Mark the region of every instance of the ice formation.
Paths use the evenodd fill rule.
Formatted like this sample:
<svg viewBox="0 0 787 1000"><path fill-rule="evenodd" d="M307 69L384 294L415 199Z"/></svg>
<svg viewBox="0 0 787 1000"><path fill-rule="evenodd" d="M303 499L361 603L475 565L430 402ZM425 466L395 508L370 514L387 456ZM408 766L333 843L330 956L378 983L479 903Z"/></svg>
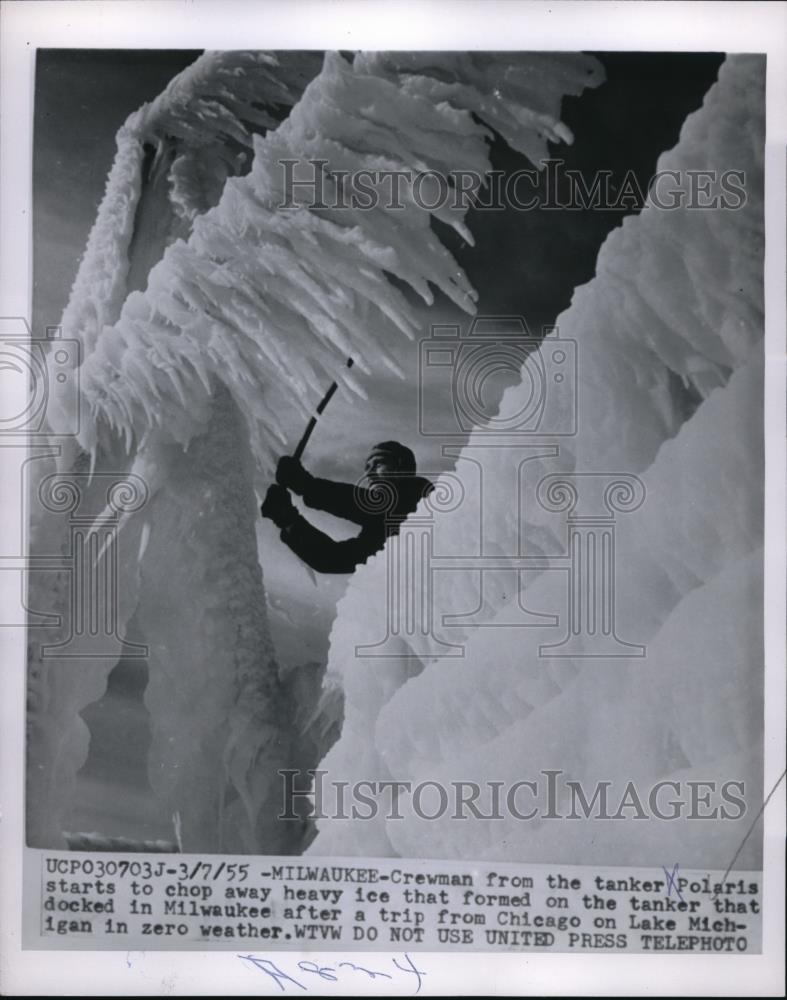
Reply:
<svg viewBox="0 0 787 1000"><path fill-rule="evenodd" d="M281 160L293 160L298 180L311 176L308 160L326 160L325 188L330 197L336 171L362 168L411 171L488 169L489 125L537 162L551 141L572 139L557 117L561 97L598 84L603 74L595 59L574 55L378 54L353 61L328 53L318 74L311 53L206 55L171 84L158 100L129 119L118 137L118 155L63 321L64 332L82 343L80 443L89 454L61 457L59 475L81 475L81 503L95 511L94 530L111 523L119 533L91 569L105 574L111 557L117 564L117 632L149 645L147 697L154 737L148 768L152 787L175 816L183 850L284 852L287 830L273 822L276 766L288 756L293 735L269 636L260 566L253 556L254 482L265 482L288 413L305 412L351 351L361 369L386 358L385 339L414 331L407 300L385 275L395 275L431 303L431 284L472 312L475 291L430 226L430 216L406 190L404 211L308 208L302 188L287 189ZM28 841L37 846L59 846L75 777L87 754L87 733L78 713L100 695L117 656L90 659L89 647L68 664L43 658L41 645L64 639L70 625L68 577L31 579L31 605L62 614L60 629L31 628ZM48 510L34 515L32 551L67 553L68 525ZM144 485L138 509L112 509L104 475ZM461 210L436 209L434 215L470 238ZM282 107L291 105L290 115L276 127ZM289 194L297 207L279 208Z"/></svg>
<svg viewBox="0 0 787 1000"><path fill-rule="evenodd" d="M299 404L304 411L350 353L362 369L386 359L385 342L392 336L414 333L414 318L403 294L385 278L386 272L411 286L429 304L433 299L430 283L470 312L476 295L461 269L430 226L431 213L416 202L410 188L402 187L403 209L389 207L385 181L379 181L377 206L311 209L315 161L325 162L324 204L338 203L336 173L343 170L403 171L413 178L430 171L489 170L488 129L472 117L471 110L489 119L512 145L539 159L546 154L546 140L572 137L550 112L555 102L555 76L563 93L577 93L602 81L596 60L580 56L523 56L467 57L445 53L421 64L406 56L357 57L353 64L329 52L322 70L278 129L254 140L255 154L249 175L227 181L217 207L196 218L190 238L174 242L148 277L147 291L129 294L118 317L83 364L81 389L94 417L85 428L81 443L89 449L117 430L137 445L152 428L185 445L206 417L214 378L226 384L249 425L253 451L266 478L287 411ZM450 199L433 214L471 238L464 224L465 205L454 208ZM458 80L452 83L433 80L430 70ZM518 103L531 93L533 108ZM549 81L540 97L539 81ZM351 374L341 375L354 388Z"/></svg>
<svg viewBox="0 0 787 1000"><path fill-rule="evenodd" d="M31 463L31 556L64 556L62 571L30 574L29 607L60 616L60 625L39 625L35 614L30 621L28 691L28 842L38 846L60 846L74 793L76 775L87 757L89 733L79 713L103 695L109 673L122 654L123 632L138 630L140 585L171 571L154 560L160 541L146 503L154 495L156 522L167 523L176 509L189 522L223 528L229 561L247 565L247 538L237 527L239 510L252 519L256 502L248 476L243 475L247 444L242 434L228 436L226 423L238 430L219 399L212 431L224 450L213 484L195 467L186 473L181 449L167 452L154 438L146 452L127 456L121 442L111 441L88 460L66 438L56 463L40 459ZM321 64L317 54L207 53L176 77L161 96L131 115L117 135L117 153L62 322L63 336L80 340L83 360L89 357L117 319L130 290L146 285L148 272L173 240L188 233L191 218L219 197L223 177L246 168L254 136L294 103ZM151 687L154 747L149 770L153 787L169 794L166 814L177 815L183 807L171 786L185 760L173 760L166 716L180 707L181 720L213 699L219 707L240 690L263 689L276 677L276 665L269 648L259 567L251 567L244 607L233 607L244 626L234 625L237 654L218 647L227 638L214 623L234 582L216 570L223 562L198 537L189 539L194 585L205 584L198 596L185 585L175 602L184 617L193 605L203 607L202 642L189 665L174 653L184 638L177 634L177 616L170 619L170 634L161 635L162 619L150 627L160 640L151 659L151 672L169 673L168 705L159 701L160 676ZM62 660L54 646L75 639L77 581L70 512L83 520L92 516L109 530L119 514L123 532L84 575L87 585L115 576L116 607L106 609L98 596L99 612L114 618L112 637L70 646L72 659ZM189 725L194 742L187 749L213 811L203 845L193 840L191 825L184 825L184 846L216 848L233 813L232 805L221 811L215 801L217 785L226 785L226 764L216 749L215 726ZM263 746L268 738L267 721L281 709L275 697L262 707L251 698L222 725L236 735L253 715ZM253 809L246 824L229 823L240 850L258 837ZM120 483L114 498L138 492L142 501L136 513L108 504L111 484ZM221 680L189 689L181 669L208 676L217 663L224 665ZM72 425L74 415L51 406L46 414L55 433ZM90 403L79 398L80 424L90 426ZM237 797L248 801L247 783L236 776Z"/></svg>
<svg viewBox="0 0 787 1000"><path fill-rule="evenodd" d="M267 52L207 53L176 77L157 99L130 115L116 136L117 152L63 319L63 334L81 339L85 357L92 352L104 327L116 322L129 290L140 285L128 281L133 247L146 258L147 267L133 262L143 281L169 241L188 234L188 223L217 202L226 178L245 169L255 133L277 126L276 110L293 105L319 68L319 57L311 53L291 53L284 59ZM156 201L158 240L139 228L145 202Z"/></svg>
<svg viewBox="0 0 787 1000"><path fill-rule="evenodd" d="M400 539L356 571L340 604L332 634L326 686L345 693L342 735L321 763L328 781L474 781L540 779L544 770L560 769L559 802L569 812L567 780L581 780L589 798L597 782L613 781L618 801L628 780L644 791L662 779L743 780L749 813L739 822L581 820L451 819L451 809L430 822L418 817L402 795L402 819L321 820L310 852L316 855L387 855L646 865L677 857L685 867L726 868L762 799L762 426L764 62L757 56L730 56L700 109L686 120L676 148L660 157L658 169L677 171L672 180L687 200L692 170L717 170L711 194L720 196L719 175L734 168L745 181L745 202L734 208L664 210L650 204L609 236L599 254L596 277L579 290L539 350L544 371L561 341L577 341L577 429L574 437L551 437L546 426L536 449L484 448L491 427L478 428L440 488L464 499L416 512L433 526L433 556L519 555L524 548L565 568L567 515L538 502L537 483L557 473L578 487L589 473L634 474L644 490L641 507L617 518L616 626L622 639L644 645L646 656L621 658L575 656L546 659L539 647L559 641L565 630L565 572L481 573L466 559L465 568L420 576L412 606L429 605L436 635L402 634L379 660L366 655L390 633L389 565ZM500 418L524 411L538 373L536 357L524 366L522 382L503 396ZM560 613L563 627L509 627L522 617L522 606L535 613ZM757 838L751 838L735 864L743 869L759 864ZM444 618L475 610L475 626L440 627ZM485 483L482 549L479 543L481 496L476 470L482 454ZM463 657L440 656L439 641L465 645ZM335 807L326 784L321 807L329 814ZM440 812L434 794L423 809ZM489 813L489 796L478 807Z"/></svg>

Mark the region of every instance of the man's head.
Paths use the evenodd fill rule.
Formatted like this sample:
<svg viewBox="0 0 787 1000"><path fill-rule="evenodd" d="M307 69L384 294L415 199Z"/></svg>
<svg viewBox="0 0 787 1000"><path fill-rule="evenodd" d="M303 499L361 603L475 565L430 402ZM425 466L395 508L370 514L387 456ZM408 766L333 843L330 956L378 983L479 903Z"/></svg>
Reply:
<svg viewBox="0 0 787 1000"><path fill-rule="evenodd" d="M365 472L370 481L382 480L389 476L415 475L416 469L415 456L409 448L395 441L387 441L375 445L366 461Z"/></svg>

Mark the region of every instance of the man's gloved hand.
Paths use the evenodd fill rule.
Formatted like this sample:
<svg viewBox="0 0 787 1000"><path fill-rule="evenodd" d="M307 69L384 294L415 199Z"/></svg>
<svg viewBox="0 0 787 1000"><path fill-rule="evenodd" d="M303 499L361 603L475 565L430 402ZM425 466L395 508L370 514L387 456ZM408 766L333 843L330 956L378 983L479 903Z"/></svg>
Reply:
<svg viewBox="0 0 787 1000"><path fill-rule="evenodd" d="M304 468L299 460L290 456L285 456L279 459L276 470L276 481L279 486L289 488L298 495L302 495L307 489L312 477Z"/></svg>
<svg viewBox="0 0 787 1000"><path fill-rule="evenodd" d="M298 513L291 500L287 489L280 485L273 484L268 489L261 507L262 516L269 519L278 527L282 529L292 524L298 518Z"/></svg>

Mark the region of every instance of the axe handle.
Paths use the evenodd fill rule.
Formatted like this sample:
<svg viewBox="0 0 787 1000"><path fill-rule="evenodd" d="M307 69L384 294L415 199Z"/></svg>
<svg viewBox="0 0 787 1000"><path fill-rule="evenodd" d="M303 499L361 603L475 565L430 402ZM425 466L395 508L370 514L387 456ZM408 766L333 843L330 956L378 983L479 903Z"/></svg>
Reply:
<svg viewBox="0 0 787 1000"><path fill-rule="evenodd" d="M305 431L298 444L293 454L294 459L300 460L307 444L316 425L318 419L325 409L338 388L338 381L334 381L329 388L317 407L315 416L311 417ZM353 365L353 357L349 357L345 365L349 370Z"/></svg>

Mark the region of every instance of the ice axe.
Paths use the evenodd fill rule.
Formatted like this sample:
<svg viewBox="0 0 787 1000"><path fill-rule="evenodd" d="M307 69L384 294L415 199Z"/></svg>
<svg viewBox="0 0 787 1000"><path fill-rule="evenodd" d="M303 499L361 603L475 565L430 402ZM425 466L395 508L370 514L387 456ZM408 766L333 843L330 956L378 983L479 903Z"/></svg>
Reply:
<svg viewBox="0 0 787 1000"><path fill-rule="evenodd" d="M307 444L319 418L322 414L338 388L338 380L334 380L317 407L315 413L310 419L302 437L299 442L293 454L293 458L300 460ZM350 369L354 362L352 357L348 357L345 368Z"/></svg>
<svg viewBox="0 0 787 1000"><path fill-rule="evenodd" d="M310 419L308 424L293 454L293 458L300 461L306 446L316 425L319 418L322 414L338 388L338 380L334 380L317 407L315 413ZM315 574L306 564L302 564L307 572L313 584L317 587L317 582ZM354 362L352 357L348 357L346 363L346 368L350 369Z"/></svg>

